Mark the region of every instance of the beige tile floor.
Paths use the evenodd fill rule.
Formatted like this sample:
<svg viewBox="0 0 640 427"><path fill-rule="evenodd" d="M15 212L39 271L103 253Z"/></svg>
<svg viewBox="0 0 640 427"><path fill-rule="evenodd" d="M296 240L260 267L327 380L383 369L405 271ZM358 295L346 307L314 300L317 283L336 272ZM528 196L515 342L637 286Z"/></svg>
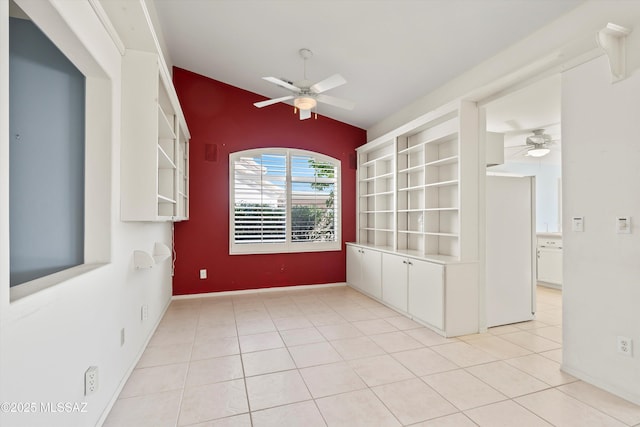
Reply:
<svg viewBox="0 0 640 427"><path fill-rule="evenodd" d="M560 292L548 288L538 287L538 315L535 321L493 328L486 333L446 339L348 287L270 292L173 301L109 415L104 426L160 427L165 426L278 426L493 426L640 426L640 408L560 371L562 337Z"/></svg>

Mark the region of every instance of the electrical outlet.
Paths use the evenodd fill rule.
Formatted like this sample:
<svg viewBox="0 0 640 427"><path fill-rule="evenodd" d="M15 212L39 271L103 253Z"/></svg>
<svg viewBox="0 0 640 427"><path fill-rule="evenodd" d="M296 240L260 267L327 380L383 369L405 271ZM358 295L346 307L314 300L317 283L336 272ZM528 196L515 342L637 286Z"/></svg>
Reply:
<svg viewBox="0 0 640 427"><path fill-rule="evenodd" d="M617 352L627 356L632 357L633 353L633 341L629 338L621 336L617 336Z"/></svg>
<svg viewBox="0 0 640 427"><path fill-rule="evenodd" d="M141 319L142 321L146 321L148 318L148 306L147 304L143 304L141 307Z"/></svg>
<svg viewBox="0 0 640 427"><path fill-rule="evenodd" d="M200 279L207 279L207 270L205 269L201 269L199 273L200 273Z"/></svg>
<svg viewBox="0 0 640 427"><path fill-rule="evenodd" d="M125 328L122 328L120 332L120 340L121 346L123 346L125 342Z"/></svg>
<svg viewBox="0 0 640 427"><path fill-rule="evenodd" d="M98 366L90 366L86 371L84 376L85 382L85 396L95 393L98 389Z"/></svg>

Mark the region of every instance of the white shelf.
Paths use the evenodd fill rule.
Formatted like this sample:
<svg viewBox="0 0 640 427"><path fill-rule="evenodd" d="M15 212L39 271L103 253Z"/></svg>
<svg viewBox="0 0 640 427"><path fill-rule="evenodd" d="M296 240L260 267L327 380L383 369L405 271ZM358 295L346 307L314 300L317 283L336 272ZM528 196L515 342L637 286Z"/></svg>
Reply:
<svg viewBox="0 0 640 427"><path fill-rule="evenodd" d="M424 232L423 234L425 235L432 236L447 237L458 238L459 236L459 234L454 233L434 232Z"/></svg>
<svg viewBox="0 0 640 427"><path fill-rule="evenodd" d="M432 166L441 166L445 165L454 164L458 162L458 156L456 155L457 156L452 156L437 160L426 163L425 166L429 167Z"/></svg>
<svg viewBox="0 0 640 427"><path fill-rule="evenodd" d="M457 180L450 180L448 181L443 181L425 184L424 187L439 187L448 186L457 185L459 181Z"/></svg>
<svg viewBox="0 0 640 427"><path fill-rule="evenodd" d="M366 167L372 165L377 162L382 161L389 160L393 158L393 153L388 153L390 154L383 155L379 157L375 158L372 159L362 163L360 166L362 167Z"/></svg>
<svg viewBox="0 0 640 427"><path fill-rule="evenodd" d="M158 103L158 139L175 139L175 133L173 130L173 126L169 117L165 113L160 105Z"/></svg>
<svg viewBox="0 0 640 427"><path fill-rule="evenodd" d="M158 147L158 167L161 169L176 169L176 165L175 164L170 157L159 144Z"/></svg>
<svg viewBox="0 0 640 427"><path fill-rule="evenodd" d="M416 165L398 171L398 174L409 173L411 173L419 170L424 168L424 165Z"/></svg>
<svg viewBox="0 0 640 427"><path fill-rule="evenodd" d="M409 187L401 188L398 189L399 192L403 192L419 190L423 190L426 185L422 184L422 185L413 186Z"/></svg>
<svg viewBox="0 0 640 427"><path fill-rule="evenodd" d="M387 173L375 176L374 179L381 179L390 178L395 176L394 172L389 172Z"/></svg>
<svg viewBox="0 0 640 427"><path fill-rule="evenodd" d="M421 210L424 210L426 212L433 212L452 211L456 211L460 210L458 208L450 207L443 207L441 208L425 208Z"/></svg>
<svg viewBox="0 0 640 427"><path fill-rule="evenodd" d="M157 197L158 203L165 204L175 204L176 202L176 200L172 199L162 195L158 194Z"/></svg>
<svg viewBox="0 0 640 427"><path fill-rule="evenodd" d="M399 156L400 155L405 154L409 154L413 152L419 151L423 151L425 143L419 143L419 144L411 146L407 148L398 151Z"/></svg>

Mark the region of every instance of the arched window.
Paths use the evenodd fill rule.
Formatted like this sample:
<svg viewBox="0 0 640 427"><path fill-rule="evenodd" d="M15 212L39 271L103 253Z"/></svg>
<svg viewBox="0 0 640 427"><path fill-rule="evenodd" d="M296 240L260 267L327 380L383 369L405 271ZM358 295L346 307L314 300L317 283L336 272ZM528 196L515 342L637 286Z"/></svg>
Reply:
<svg viewBox="0 0 640 427"><path fill-rule="evenodd" d="M315 152L282 148L269 148L242 151L230 154L230 254L330 251L341 249L340 204L340 161Z"/></svg>

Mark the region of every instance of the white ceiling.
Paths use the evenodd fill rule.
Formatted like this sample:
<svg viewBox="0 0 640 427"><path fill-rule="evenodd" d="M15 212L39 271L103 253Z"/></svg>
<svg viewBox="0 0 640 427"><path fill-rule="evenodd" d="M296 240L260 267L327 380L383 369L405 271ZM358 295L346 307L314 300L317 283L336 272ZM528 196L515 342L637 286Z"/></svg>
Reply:
<svg viewBox="0 0 640 427"><path fill-rule="evenodd" d="M505 134L505 160L508 162L560 164L561 130L561 75L555 75L545 79L502 97L486 105L487 130ZM527 136L532 135L532 129L545 129L545 134L550 135L555 142L549 145L551 153L541 158L536 158L525 156L527 149L525 145Z"/></svg>
<svg viewBox="0 0 640 427"><path fill-rule="evenodd" d="M357 104L352 112L321 104L317 113L366 129L415 100L523 38L580 4L580 0L226 0L154 0L162 35L168 48L169 63L267 97L284 97L288 92L261 79L267 75L294 81L301 80L303 75L303 62L298 55L299 48L310 48L315 56L308 61L307 78L316 82L336 73L342 74L349 83L329 91L329 95L349 99ZM529 126L524 118L517 118L512 127Z"/></svg>

